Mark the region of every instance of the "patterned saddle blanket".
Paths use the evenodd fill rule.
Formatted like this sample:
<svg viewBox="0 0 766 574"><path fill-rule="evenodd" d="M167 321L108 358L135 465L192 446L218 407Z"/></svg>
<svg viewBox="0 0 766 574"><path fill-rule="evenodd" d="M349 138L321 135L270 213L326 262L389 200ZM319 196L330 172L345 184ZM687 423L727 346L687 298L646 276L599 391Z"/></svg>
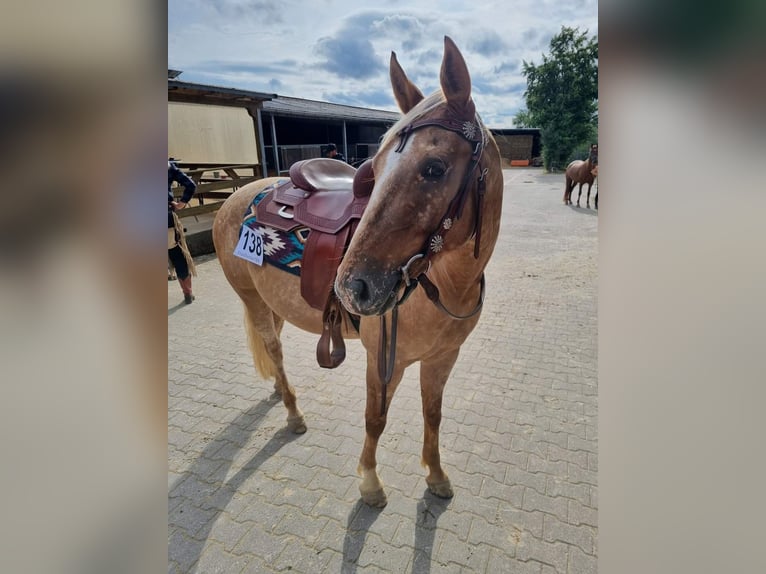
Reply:
<svg viewBox="0 0 766 574"><path fill-rule="evenodd" d="M294 164L290 170L290 179L284 179L265 189L255 197L244 218L243 227L260 230L263 238L264 262L301 277L301 295L312 307L323 311L324 330L317 349L317 358L320 366L331 368L339 365L345 358L345 349L341 334L341 319L345 316L356 325L357 321L342 308L334 294L333 285L338 268L366 206L374 184L371 159L356 169L341 161L325 158L316 158ZM329 348L331 340L335 348L331 353Z"/></svg>

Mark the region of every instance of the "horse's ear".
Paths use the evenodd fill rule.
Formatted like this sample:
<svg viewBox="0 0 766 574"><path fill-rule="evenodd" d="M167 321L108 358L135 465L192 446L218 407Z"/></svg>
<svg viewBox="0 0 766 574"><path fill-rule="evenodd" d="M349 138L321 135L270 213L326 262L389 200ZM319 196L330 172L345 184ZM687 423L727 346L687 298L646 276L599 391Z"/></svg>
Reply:
<svg viewBox="0 0 766 574"><path fill-rule="evenodd" d="M450 37L444 36L445 49L440 76L441 86L449 107L454 114L461 118L473 121L475 114L475 107L471 97L471 81L467 66L461 53Z"/></svg>
<svg viewBox="0 0 766 574"><path fill-rule="evenodd" d="M397 60L396 55L392 50L390 61L390 76L393 89L394 95L401 111L405 114L407 113L424 98L423 94L407 77Z"/></svg>

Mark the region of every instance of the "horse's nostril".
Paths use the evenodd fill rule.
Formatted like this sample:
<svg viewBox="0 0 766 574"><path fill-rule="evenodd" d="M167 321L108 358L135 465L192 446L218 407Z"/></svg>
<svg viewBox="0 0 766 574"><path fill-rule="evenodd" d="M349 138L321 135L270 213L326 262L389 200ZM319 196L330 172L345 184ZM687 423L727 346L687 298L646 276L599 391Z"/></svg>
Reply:
<svg viewBox="0 0 766 574"><path fill-rule="evenodd" d="M359 302L365 302L369 300L370 295L370 291L368 286L366 282L362 279L354 279L350 281L350 289L351 291Z"/></svg>

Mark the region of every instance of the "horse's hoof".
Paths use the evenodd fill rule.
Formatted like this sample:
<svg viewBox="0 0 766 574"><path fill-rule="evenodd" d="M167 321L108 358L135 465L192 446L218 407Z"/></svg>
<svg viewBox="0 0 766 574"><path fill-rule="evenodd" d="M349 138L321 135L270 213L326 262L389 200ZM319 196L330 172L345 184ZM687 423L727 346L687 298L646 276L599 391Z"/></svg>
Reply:
<svg viewBox="0 0 766 574"><path fill-rule="evenodd" d="M298 417L292 418L288 417L287 421L288 427L293 433L298 434L302 434L307 431L307 427L303 415Z"/></svg>
<svg viewBox="0 0 766 574"><path fill-rule="evenodd" d="M438 497L448 499L453 497L454 493L452 489L450 481L446 480L441 482L435 483L427 483L430 492Z"/></svg>
<svg viewBox="0 0 766 574"><path fill-rule="evenodd" d="M370 506L376 508L384 508L387 504L387 496L382 488L369 493L361 492L362 498L363 501Z"/></svg>

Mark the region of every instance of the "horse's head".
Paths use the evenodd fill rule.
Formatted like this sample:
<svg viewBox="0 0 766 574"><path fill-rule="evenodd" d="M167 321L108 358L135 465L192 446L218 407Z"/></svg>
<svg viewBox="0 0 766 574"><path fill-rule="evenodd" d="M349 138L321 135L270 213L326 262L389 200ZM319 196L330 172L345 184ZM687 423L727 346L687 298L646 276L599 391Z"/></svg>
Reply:
<svg viewBox="0 0 766 574"><path fill-rule="evenodd" d="M477 188L483 191L486 160L481 155L491 137L476 114L471 95L471 81L464 59L452 40L445 36L445 50L440 73L441 90L426 98L406 76L392 52L390 72L394 95L404 115L386 134L373 161L375 183L369 202L338 272L334 288L344 306L352 312L364 315L382 314L395 305L401 285L447 254L459 250L471 254L475 242L470 240L481 226ZM488 256L483 249L481 256L485 263Z"/></svg>

